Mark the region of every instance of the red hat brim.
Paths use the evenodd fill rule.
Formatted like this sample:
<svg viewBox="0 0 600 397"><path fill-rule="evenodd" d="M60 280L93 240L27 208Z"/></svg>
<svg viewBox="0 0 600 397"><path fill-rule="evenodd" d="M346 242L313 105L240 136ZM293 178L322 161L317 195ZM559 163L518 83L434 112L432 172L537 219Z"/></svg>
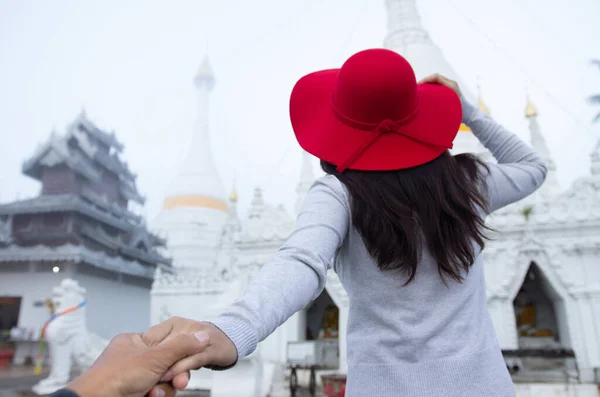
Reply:
<svg viewBox="0 0 600 397"><path fill-rule="evenodd" d="M409 168L424 164L438 157L451 147L460 127L462 116L462 110L460 100L454 91L447 87L435 84L417 84L418 106L416 115L407 123L401 127L406 134L391 133L381 134L347 169L374 171L393 170ZM344 124L334 113L331 103L339 69L332 69L312 73L299 80L292 91L290 102L290 119L298 142L304 150L322 160L338 166L365 140L370 132ZM405 135L419 138L418 140L412 139ZM433 142L428 144L422 142Z"/></svg>

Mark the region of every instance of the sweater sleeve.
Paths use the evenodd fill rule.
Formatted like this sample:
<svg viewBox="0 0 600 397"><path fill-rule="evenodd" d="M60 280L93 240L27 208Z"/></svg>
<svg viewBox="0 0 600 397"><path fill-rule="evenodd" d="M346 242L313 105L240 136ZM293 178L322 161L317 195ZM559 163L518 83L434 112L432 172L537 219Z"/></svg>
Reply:
<svg viewBox="0 0 600 397"><path fill-rule="evenodd" d="M71 390L66 388L62 388L64 389L60 389L49 395L51 396L48 397L80 397L78 394Z"/></svg>
<svg viewBox="0 0 600 397"><path fill-rule="evenodd" d="M536 191L545 180L547 172L546 166L538 154L528 145L515 135L509 132L498 123L468 102L462 97L463 121L486 148L491 152L498 164L488 163L489 172L486 177L486 184L488 199L488 212L490 213L526 197Z"/></svg>
<svg viewBox="0 0 600 397"><path fill-rule="evenodd" d="M332 262L348 231L349 225L349 212L341 183L334 176L326 176L316 181L308 193L296 222L295 229L276 255L262 267L239 299L225 312L220 315L213 323L229 337L237 348L238 359L242 359L254 351L258 343L263 340L295 313L302 309L311 301L317 298L325 286L328 271L332 266Z"/></svg>

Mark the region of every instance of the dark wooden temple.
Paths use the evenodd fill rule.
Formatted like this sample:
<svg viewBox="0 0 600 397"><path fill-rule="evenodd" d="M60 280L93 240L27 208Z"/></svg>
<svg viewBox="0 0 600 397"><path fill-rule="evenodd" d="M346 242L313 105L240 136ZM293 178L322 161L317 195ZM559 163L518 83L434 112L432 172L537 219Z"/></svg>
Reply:
<svg viewBox="0 0 600 397"><path fill-rule="evenodd" d="M52 134L47 142L39 147L31 158L24 162L22 169L24 174L41 182L41 192L37 197L0 205L0 271L10 271L11 266L21 272L24 266L30 266L30 271L63 271L59 264L71 271L91 271L104 273L118 278L125 277L149 286L157 265L170 266L170 260L157 253L157 248L165 246L166 241L147 231L145 220L128 209L129 201L142 205L145 200L136 187L136 176L120 158L123 147L114 134L103 131L87 119L83 112L68 128L64 135Z"/></svg>

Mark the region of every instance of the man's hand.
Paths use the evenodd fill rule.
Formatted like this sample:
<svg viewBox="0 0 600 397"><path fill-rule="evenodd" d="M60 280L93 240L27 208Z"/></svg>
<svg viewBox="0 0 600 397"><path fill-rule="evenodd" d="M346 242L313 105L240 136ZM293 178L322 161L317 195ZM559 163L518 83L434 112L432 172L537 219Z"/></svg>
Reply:
<svg viewBox="0 0 600 397"><path fill-rule="evenodd" d="M174 364L164 376L162 381L171 381L178 388L183 382L187 383L188 371L202 368L208 366L213 366L228 367L234 364L237 360L237 349L231 340L219 329L211 323L195 321L178 317L174 317L151 328L142 334L142 338L145 344L152 346L162 343L175 343L181 334L189 334L204 335L206 342L206 347L195 354L181 360Z"/></svg>
<svg viewBox="0 0 600 397"><path fill-rule="evenodd" d="M170 367L189 356L195 357L206 348L208 340L203 332L197 335L192 332L182 332L166 340L157 340L151 346L145 343L141 334L122 334L115 337L89 370L79 378L70 383L67 387L75 392L81 397L142 397L152 390L151 397L164 397L168 394L174 394L173 387L165 384L155 387L160 381L166 381L163 377ZM172 382L176 388L181 389L186 387L189 374L183 373L178 378L177 382Z"/></svg>

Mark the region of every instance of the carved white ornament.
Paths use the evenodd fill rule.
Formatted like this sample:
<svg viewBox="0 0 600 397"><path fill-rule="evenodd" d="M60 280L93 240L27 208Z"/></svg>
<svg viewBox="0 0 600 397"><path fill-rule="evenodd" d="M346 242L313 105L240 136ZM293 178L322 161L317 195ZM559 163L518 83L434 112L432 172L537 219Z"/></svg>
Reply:
<svg viewBox="0 0 600 397"><path fill-rule="evenodd" d="M46 342L50 353L51 367L49 376L36 384L32 389L37 395L46 395L66 386L69 381L73 364L77 366L79 370L84 371L88 369L107 346L109 342L88 331L86 323L86 308L85 307L58 317L48 325L46 332ZM78 282L71 279L64 279L58 287L53 288L52 295L52 300L57 313L74 306L78 305L85 300L86 290L79 286Z"/></svg>

